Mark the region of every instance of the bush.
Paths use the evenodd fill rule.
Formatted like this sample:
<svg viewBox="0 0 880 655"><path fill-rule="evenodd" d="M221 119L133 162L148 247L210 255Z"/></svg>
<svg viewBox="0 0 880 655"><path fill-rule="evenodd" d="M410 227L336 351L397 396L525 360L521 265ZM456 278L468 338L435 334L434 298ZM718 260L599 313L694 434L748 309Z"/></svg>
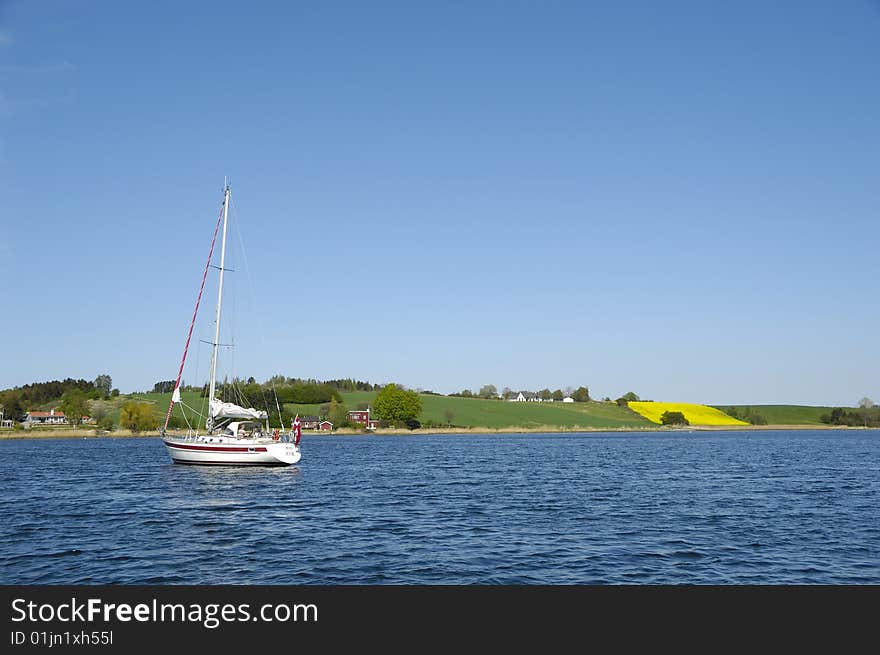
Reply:
<svg viewBox="0 0 880 655"><path fill-rule="evenodd" d="M666 411L661 416L661 425L689 425L689 422L681 411Z"/></svg>
<svg viewBox="0 0 880 655"><path fill-rule="evenodd" d="M158 421L151 404L132 401L127 401L122 406L120 412L120 427L131 430L133 432L139 432L158 428Z"/></svg>
<svg viewBox="0 0 880 655"><path fill-rule="evenodd" d="M112 431L115 427L112 417L108 414L106 414L98 419L97 420L97 427L102 430L108 431Z"/></svg>
<svg viewBox="0 0 880 655"><path fill-rule="evenodd" d="M753 412L747 416L746 419L750 424L755 425L767 425L768 423L767 419L761 414L756 412Z"/></svg>
<svg viewBox="0 0 880 655"><path fill-rule="evenodd" d="M421 427L421 423L415 419L409 419L405 421L406 427L411 430L419 429Z"/></svg>

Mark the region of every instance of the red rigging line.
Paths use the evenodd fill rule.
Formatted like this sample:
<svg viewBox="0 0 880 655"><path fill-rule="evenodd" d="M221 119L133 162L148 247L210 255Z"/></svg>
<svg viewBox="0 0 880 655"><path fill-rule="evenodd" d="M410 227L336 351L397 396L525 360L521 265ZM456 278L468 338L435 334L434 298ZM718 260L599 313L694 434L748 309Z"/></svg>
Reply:
<svg viewBox="0 0 880 655"><path fill-rule="evenodd" d="M209 252L199 291L187 337L183 354L174 388L176 392L179 386L192 334L204 288L208 271L209 270L217 237L222 220L223 214L223 205L221 205L220 213L218 217ZM173 393L172 398L167 412L161 434L165 434L175 402Z"/></svg>

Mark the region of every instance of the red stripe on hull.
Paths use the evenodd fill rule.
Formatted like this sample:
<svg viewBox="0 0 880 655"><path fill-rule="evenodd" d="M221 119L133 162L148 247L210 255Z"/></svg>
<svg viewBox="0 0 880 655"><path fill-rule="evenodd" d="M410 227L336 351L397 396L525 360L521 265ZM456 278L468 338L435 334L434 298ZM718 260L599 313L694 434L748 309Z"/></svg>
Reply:
<svg viewBox="0 0 880 655"><path fill-rule="evenodd" d="M187 444L180 444L165 442L168 447L182 450L186 450L202 452L217 452L240 453L264 453L268 451L265 447L243 447L203 446L199 446Z"/></svg>

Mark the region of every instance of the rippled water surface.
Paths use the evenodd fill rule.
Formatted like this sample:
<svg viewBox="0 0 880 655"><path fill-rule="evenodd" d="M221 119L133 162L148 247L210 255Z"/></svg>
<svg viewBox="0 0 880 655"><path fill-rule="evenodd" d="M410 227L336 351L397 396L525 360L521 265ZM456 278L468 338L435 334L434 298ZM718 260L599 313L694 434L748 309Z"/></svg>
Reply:
<svg viewBox="0 0 880 655"><path fill-rule="evenodd" d="M346 437L304 436L304 458L298 466L278 469L209 468L172 465L158 438L0 441L1 581L8 584L528 584L669 583L675 584L880 583L880 434L876 431L771 431L626 434L382 436Z"/></svg>

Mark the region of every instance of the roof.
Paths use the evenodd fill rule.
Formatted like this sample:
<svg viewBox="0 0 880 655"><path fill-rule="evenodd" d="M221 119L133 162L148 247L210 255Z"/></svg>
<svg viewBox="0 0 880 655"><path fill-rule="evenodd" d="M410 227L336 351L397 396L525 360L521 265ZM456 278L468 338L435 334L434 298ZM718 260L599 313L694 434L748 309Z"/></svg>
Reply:
<svg viewBox="0 0 880 655"><path fill-rule="evenodd" d="M64 412L58 411L51 412L47 411L30 411L26 413L32 417L63 417L65 416Z"/></svg>

